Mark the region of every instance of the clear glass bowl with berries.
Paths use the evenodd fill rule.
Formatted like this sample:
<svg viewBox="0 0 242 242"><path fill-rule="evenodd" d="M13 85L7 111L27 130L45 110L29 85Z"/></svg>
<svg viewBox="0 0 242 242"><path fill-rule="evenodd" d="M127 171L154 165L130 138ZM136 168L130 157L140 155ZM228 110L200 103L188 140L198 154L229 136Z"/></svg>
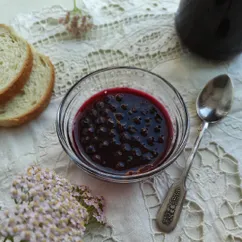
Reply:
<svg viewBox="0 0 242 242"><path fill-rule="evenodd" d="M58 137L62 146L71 159L82 169L92 175L98 178L114 182L127 183L139 181L147 178L156 174L164 169L174 162L186 146L190 127L188 114L186 106L180 94L171 84L161 77L153 73L142 69L130 67L113 67L96 71L84 77L73 86L68 92L62 101L57 114L56 126Z"/></svg>

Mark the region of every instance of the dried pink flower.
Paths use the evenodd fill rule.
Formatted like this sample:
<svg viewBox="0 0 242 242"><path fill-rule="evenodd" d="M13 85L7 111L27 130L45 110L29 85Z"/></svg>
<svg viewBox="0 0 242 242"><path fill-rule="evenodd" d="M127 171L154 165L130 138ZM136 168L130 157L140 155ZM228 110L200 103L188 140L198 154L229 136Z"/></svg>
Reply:
<svg viewBox="0 0 242 242"><path fill-rule="evenodd" d="M83 37L86 33L92 29L93 25L92 18L90 15L84 14L83 13L76 5L76 3L74 0L74 9L71 11L67 12L65 17L59 19L59 23L64 25L67 31L76 37Z"/></svg>

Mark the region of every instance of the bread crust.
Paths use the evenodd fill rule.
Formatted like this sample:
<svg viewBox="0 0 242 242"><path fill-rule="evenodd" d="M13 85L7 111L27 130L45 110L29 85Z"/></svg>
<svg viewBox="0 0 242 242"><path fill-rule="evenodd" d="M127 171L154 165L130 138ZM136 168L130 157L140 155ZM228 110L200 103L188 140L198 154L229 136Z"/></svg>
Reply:
<svg viewBox="0 0 242 242"><path fill-rule="evenodd" d="M17 37L23 41L25 41L27 45L27 57L25 61L22 69L18 74L8 85L8 86L1 90L0 91L0 104L2 104L8 101L18 94L24 86L25 84L28 80L30 76L32 70L33 62L33 54L30 45L24 40L20 37ZM7 26L3 24L0 24L0 27L2 27L6 29L14 35L15 35L10 27Z"/></svg>
<svg viewBox="0 0 242 242"><path fill-rule="evenodd" d="M48 105L51 99L52 93L54 87L55 79L55 72L54 67L49 58L45 56L38 54L47 61L50 67L51 71L51 78L49 86L45 94L37 105L27 112L26 113L15 118L10 119L0 120L0 126L5 127L10 127L19 126L32 120L38 117L44 110Z"/></svg>

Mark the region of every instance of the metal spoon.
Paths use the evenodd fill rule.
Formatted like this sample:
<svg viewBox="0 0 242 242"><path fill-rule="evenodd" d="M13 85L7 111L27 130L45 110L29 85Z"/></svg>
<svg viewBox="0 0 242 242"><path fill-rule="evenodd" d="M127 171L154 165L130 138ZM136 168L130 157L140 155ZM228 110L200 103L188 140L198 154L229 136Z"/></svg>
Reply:
<svg viewBox="0 0 242 242"><path fill-rule="evenodd" d="M193 148L189 157L185 168L181 177L177 182L173 184L169 190L163 203L161 206L157 215L157 223L161 231L168 233L174 230L179 219L186 194L186 179L192 164L194 158L204 133L208 127L210 123L215 123L219 121L225 117L229 112L231 108L233 99L233 85L231 80L228 75L220 75L209 81L199 95L196 102L196 108L198 116L203 120L203 123L199 134L196 140Z"/></svg>

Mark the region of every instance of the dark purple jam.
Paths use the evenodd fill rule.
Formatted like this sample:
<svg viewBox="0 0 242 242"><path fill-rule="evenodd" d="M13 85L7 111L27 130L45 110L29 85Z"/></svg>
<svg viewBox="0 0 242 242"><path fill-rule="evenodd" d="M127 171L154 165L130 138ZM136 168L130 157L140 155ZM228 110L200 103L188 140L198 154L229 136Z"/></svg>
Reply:
<svg viewBox="0 0 242 242"><path fill-rule="evenodd" d="M76 115L73 130L73 135L76 148L79 154L84 152L92 161L101 166L119 171L123 171L143 167L147 165L152 166L157 162L161 163L170 145L173 133L170 118L164 106L151 96L143 92L134 89L126 88L115 88L103 91L93 96L85 102Z"/></svg>

